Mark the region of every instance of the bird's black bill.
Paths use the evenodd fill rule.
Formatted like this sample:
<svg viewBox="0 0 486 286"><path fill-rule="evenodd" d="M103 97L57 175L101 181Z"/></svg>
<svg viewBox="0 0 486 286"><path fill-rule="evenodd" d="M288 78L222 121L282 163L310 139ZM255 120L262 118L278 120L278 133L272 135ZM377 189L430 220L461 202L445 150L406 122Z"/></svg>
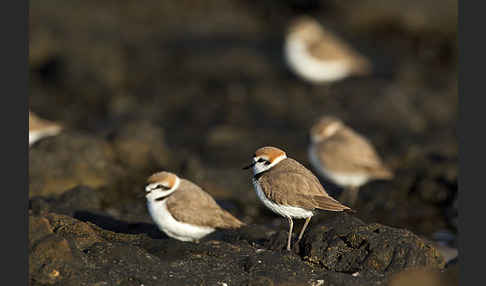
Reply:
<svg viewBox="0 0 486 286"><path fill-rule="evenodd" d="M255 162L253 162L253 163L245 167L243 167L244 170L248 169L252 167L257 163Z"/></svg>

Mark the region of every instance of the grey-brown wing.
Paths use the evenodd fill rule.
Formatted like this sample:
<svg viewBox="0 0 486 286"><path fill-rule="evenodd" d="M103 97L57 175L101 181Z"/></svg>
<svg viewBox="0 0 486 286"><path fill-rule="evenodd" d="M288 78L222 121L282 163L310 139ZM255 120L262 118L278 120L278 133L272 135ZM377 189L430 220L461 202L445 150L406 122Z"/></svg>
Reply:
<svg viewBox="0 0 486 286"><path fill-rule="evenodd" d="M206 226L216 228L236 228L241 226L244 224L228 212L220 207L212 197L201 189L195 185L192 187L186 187L185 189L174 192L167 202L167 207L174 218L178 221L201 226Z"/></svg>
<svg viewBox="0 0 486 286"><path fill-rule="evenodd" d="M319 182L309 178L308 176L295 172L277 172L272 174L272 176L264 176L260 177L259 181L263 191L268 198L278 204L301 207L302 208L312 210L316 208L325 210L338 211L349 209L327 194L322 186Z"/></svg>
<svg viewBox="0 0 486 286"><path fill-rule="evenodd" d="M368 140L360 135L346 129L346 133L338 134L323 142L317 145L319 158L325 166L333 167L334 171L351 172L363 172L372 173L387 172L387 168L383 164L381 159L374 148Z"/></svg>
<svg viewBox="0 0 486 286"><path fill-rule="evenodd" d="M334 37L326 36L326 41L321 41L321 39L317 39L309 44L307 48L310 54L321 60L334 60L341 59L346 60L352 53L348 46L344 44L338 40Z"/></svg>
<svg viewBox="0 0 486 286"><path fill-rule="evenodd" d="M371 65L370 61L363 56L359 54L356 50L349 45L338 38L334 35L328 32L323 32L322 38L318 38L307 46L309 53L318 58L322 60L343 60L348 62L352 66L355 71L363 74L368 74L371 70Z"/></svg>

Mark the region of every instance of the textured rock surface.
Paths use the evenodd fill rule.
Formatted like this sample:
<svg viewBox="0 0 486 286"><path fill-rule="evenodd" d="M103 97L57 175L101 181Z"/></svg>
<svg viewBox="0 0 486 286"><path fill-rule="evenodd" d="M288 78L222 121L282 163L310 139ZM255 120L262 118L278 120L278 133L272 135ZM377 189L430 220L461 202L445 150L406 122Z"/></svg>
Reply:
<svg viewBox="0 0 486 286"><path fill-rule="evenodd" d="M122 173L116 162L116 154L108 143L102 139L89 135L73 132L66 131L59 135L39 142L34 147L29 150L29 195L41 195L58 194L68 189L81 184L93 187L98 187L107 186L113 183Z"/></svg>
<svg viewBox="0 0 486 286"><path fill-rule="evenodd" d="M165 237L151 224L131 224L121 221L107 225L107 219L118 220L110 215L97 210L96 196L97 192L88 188L75 188L56 198L45 199L38 197L31 200L29 211L30 278L33 285L56 283L63 285L92 285L96 283L108 283L105 285L216 285L223 282L232 285L317 285L319 280L325 281L320 285L378 285L387 281L391 275L412 267L444 268L444 260L431 245L408 231L375 224L366 224L354 217L346 214L327 216L312 225L299 246L295 246L292 252L285 252L286 232L273 230L263 226L251 225L238 230L218 231L205 238L198 244L182 242ZM112 227L112 231L99 226ZM56 213L52 211L64 212L70 215Z"/></svg>
<svg viewBox="0 0 486 286"><path fill-rule="evenodd" d="M406 267L444 266L444 262L439 252L431 245L425 242L414 234L407 230L393 228L378 224L366 224L352 216L346 215L340 215L326 220L322 221L319 227L315 227L302 241L303 254L310 262L318 264L329 270L348 273L360 272L364 270L381 273L395 273Z"/></svg>
<svg viewBox="0 0 486 286"><path fill-rule="evenodd" d="M112 141L114 146L115 151L119 154L119 158L122 164L128 168L148 171L160 169L167 167L170 161L170 150L168 149L162 129L147 121L135 122L131 122L119 128Z"/></svg>

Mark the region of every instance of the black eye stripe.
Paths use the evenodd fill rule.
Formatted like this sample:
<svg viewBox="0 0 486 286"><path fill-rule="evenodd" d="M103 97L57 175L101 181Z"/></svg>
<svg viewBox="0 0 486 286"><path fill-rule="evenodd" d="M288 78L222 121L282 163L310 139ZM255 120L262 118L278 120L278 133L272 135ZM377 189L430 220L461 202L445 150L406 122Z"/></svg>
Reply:
<svg viewBox="0 0 486 286"><path fill-rule="evenodd" d="M267 161L266 160L265 165L269 165L270 163L271 162Z"/></svg>
<svg viewBox="0 0 486 286"><path fill-rule="evenodd" d="M267 160L262 159L264 158L259 158L257 162L263 162Z"/></svg>
<svg viewBox="0 0 486 286"><path fill-rule="evenodd" d="M159 184L154 187L156 188L161 188L165 190L169 190L170 188L165 186L161 184Z"/></svg>

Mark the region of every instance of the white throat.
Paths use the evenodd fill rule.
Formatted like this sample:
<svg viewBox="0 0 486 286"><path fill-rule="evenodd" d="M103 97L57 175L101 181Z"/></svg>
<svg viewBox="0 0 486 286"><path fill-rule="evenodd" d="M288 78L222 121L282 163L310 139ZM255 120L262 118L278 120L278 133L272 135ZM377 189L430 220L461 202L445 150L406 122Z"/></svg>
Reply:
<svg viewBox="0 0 486 286"><path fill-rule="evenodd" d="M275 159L271 164L267 165L266 165L263 163L258 163L257 161L253 167L253 171L254 175L261 173L270 169L276 165L281 161L284 159L286 159L288 157L284 154L276 158Z"/></svg>
<svg viewBox="0 0 486 286"><path fill-rule="evenodd" d="M180 179L176 176L176 180L173 186L173 187L168 190L162 190L164 189L157 187L161 184L159 183L154 183L147 185L145 189L147 193L146 196L147 200L152 201L162 197L166 197L173 193L173 192L177 190L180 184Z"/></svg>

